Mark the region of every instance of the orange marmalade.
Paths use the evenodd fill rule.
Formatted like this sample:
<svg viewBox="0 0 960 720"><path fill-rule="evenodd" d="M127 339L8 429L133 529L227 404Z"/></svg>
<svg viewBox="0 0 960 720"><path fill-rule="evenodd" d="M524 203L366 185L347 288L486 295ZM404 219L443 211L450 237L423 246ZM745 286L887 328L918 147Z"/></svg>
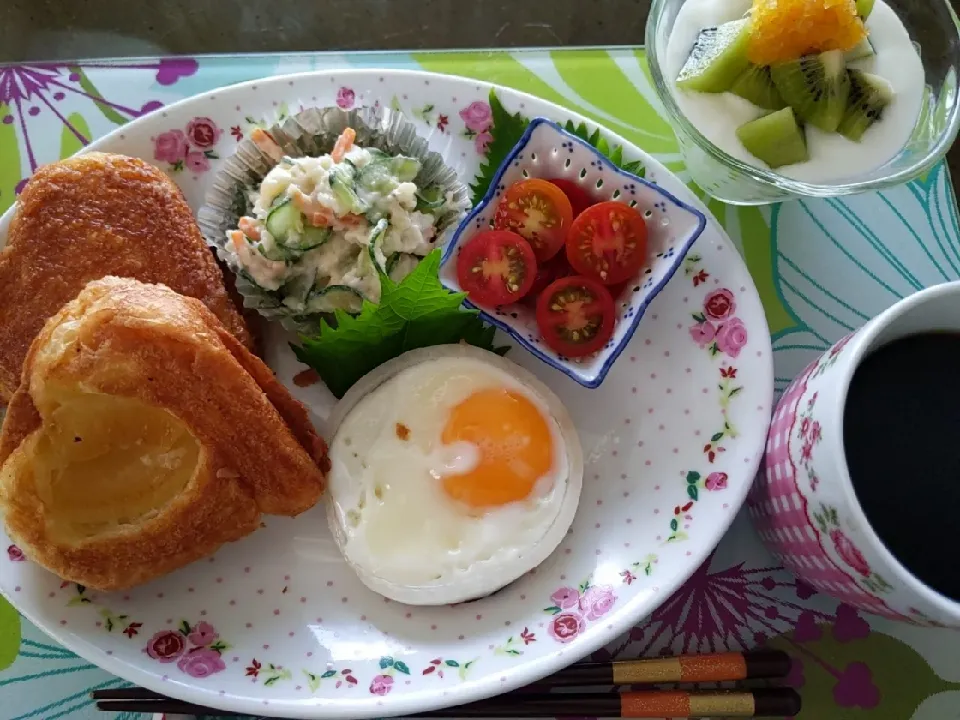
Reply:
<svg viewBox="0 0 960 720"><path fill-rule="evenodd" d="M855 0L754 0L752 12L753 30L748 50L749 60L758 65L769 65L779 62L795 60L804 55L832 50L848 51L866 38L867 33L857 10Z"/></svg>

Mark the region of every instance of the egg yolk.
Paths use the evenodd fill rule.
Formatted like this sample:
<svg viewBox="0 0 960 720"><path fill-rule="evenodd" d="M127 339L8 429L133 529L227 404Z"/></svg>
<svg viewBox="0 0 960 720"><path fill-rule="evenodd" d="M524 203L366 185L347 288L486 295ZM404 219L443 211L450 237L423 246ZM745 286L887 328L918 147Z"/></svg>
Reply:
<svg viewBox="0 0 960 720"><path fill-rule="evenodd" d="M480 460L470 471L447 476L443 480L444 491L452 498L475 508L499 506L525 499L531 494L537 481L551 470L553 462L553 439L547 422L540 410L527 398L517 392L501 389L489 389L476 392L454 407L442 433L442 443L468 442L479 450Z"/></svg>

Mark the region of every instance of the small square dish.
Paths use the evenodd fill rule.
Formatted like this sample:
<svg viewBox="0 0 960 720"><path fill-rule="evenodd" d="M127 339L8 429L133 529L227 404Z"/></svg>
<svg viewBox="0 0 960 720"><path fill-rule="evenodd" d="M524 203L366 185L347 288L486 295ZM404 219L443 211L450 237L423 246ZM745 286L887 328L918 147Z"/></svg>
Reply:
<svg viewBox="0 0 960 720"><path fill-rule="evenodd" d="M445 250L440 270L440 281L450 290L461 291L456 268L459 249L477 233L491 228L496 209L502 195L512 184L529 178L562 179L575 183L597 202L613 200L636 208L645 219L648 232L648 258L646 264L625 286L616 299L617 318L613 335L603 348L592 355L575 359L560 355L543 343L533 307L519 303L490 310L465 301L468 306L477 307L483 319L495 325L544 362L585 387L597 388L633 335L648 306L679 268L687 252L706 227L705 216L654 184L620 169L591 145L545 118L536 118L500 167L487 194L459 226Z"/></svg>

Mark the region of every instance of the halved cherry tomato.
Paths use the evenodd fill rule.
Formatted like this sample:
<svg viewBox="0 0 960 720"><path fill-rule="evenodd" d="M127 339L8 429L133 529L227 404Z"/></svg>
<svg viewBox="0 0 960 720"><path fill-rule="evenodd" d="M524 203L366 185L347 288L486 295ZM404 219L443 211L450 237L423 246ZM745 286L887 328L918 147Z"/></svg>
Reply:
<svg viewBox="0 0 960 720"><path fill-rule="evenodd" d="M497 306L516 302L529 292L537 273L537 262L530 244L523 238L515 233L501 230L479 232L461 248L457 260L457 273L460 286L467 293L470 300L483 306Z"/></svg>
<svg viewBox="0 0 960 720"><path fill-rule="evenodd" d="M592 196L577 183L570 180L559 178L552 178L548 181L561 189L570 201L574 219L578 216L585 210L596 203Z"/></svg>
<svg viewBox="0 0 960 720"><path fill-rule="evenodd" d="M608 289L594 279L578 276L572 276L559 279L546 288L540 295L537 305L536 315L537 323L545 343L559 354L571 358L589 355L602 348L613 334L615 321L615 306Z"/></svg>
<svg viewBox="0 0 960 720"><path fill-rule="evenodd" d="M634 284L629 281L625 281L608 287L608 290L615 302L621 298Z"/></svg>
<svg viewBox="0 0 960 720"><path fill-rule="evenodd" d="M525 299L532 302L535 306L539 294L549 285L559 278L566 277L575 274L566 257L565 253L560 253L553 258L543 263L538 263L537 275L533 284Z"/></svg>
<svg viewBox="0 0 960 720"><path fill-rule="evenodd" d="M538 261L545 261L556 255L562 248L573 219L573 212L569 198L555 185L542 179L529 179L514 184L508 188L498 205L494 217L494 228L514 231L525 238L531 245Z"/></svg>
<svg viewBox="0 0 960 720"><path fill-rule="evenodd" d="M566 241L566 252L571 265L578 273L598 279L605 285L615 285L632 277L645 264L647 257L647 227L644 219L637 210L619 202L607 201L590 207L575 220Z"/></svg>

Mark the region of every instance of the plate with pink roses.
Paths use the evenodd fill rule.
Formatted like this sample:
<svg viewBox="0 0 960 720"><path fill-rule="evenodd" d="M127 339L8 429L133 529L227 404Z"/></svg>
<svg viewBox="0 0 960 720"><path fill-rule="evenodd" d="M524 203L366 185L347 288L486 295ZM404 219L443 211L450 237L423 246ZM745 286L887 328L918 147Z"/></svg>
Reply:
<svg viewBox="0 0 960 720"><path fill-rule="evenodd" d="M583 491L573 527L555 552L537 568L490 596L453 606L415 607L388 600L365 587L342 558L328 529L322 504L295 519L268 518L258 532L166 577L122 593L103 593L60 580L32 563L4 536L7 552L0 562L0 589L25 615L65 646L127 681L198 704L247 714L302 718L378 717L409 714L476 700L530 683L584 657L626 631L664 602L710 554L742 505L761 459L773 402L772 344L758 294L738 250L712 219L650 306L629 343L599 388L586 389L516 345L507 355L551 388L570 412L584 451ZM416 72L367 69L283 76L216 90L153 112L92 144L91 149L140 157L170 173L195 211L200 208L218 168L250 134L307 107L385 106L402 113L466 183L476 183L496 132L491 91L509 114L584 125L630 161L642 161L644 178L710 217L694 193L650 154L585 117L527 94L462 78ZM295 361L282 329L267 329L265 359L285 385L310 408L321 433L335 400L323 385L294 381L304 368Z"/></svg>

